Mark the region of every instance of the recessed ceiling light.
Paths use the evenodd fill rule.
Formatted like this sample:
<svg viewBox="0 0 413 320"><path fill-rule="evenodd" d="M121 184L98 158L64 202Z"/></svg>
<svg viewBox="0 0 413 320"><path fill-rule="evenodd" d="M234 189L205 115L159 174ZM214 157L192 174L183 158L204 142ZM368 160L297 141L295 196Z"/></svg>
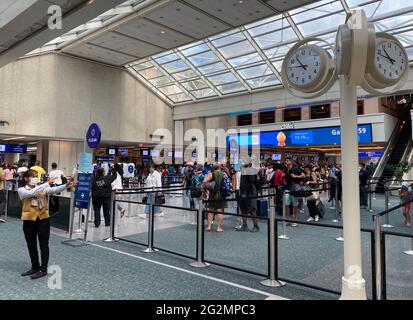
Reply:
<svg viewBox="0 0 413 320"><path fill-rule="evenodd" d="M165 34L166 33L163 29L161 32L161 34Z"/></svg>

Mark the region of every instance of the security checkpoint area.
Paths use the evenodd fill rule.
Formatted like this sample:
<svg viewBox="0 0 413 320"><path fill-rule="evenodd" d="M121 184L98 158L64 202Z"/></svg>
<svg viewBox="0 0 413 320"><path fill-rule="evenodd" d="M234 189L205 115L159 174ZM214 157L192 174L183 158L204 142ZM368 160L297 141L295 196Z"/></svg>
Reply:
<svg viewBox="0 0 413 320"><path fill-rule="evenodd" d="M8 0L0 5L0 27L5 36L0 43L0 240L0 269L0 300L93 301L152 301L149 309L152 316L258 316L262 302L359 300L376 302L413 299L413 231L411 207L413 200L413 84L411 68L413 59L412 4L399 0L320 0L316 1L238 0L193 1L189 0L32 1ZM188 309L169 308L164 304L183 300L192 306ZM223 309L208 308L208 303L221 302ZM204 309L195 303L205 301Z"/></svg>

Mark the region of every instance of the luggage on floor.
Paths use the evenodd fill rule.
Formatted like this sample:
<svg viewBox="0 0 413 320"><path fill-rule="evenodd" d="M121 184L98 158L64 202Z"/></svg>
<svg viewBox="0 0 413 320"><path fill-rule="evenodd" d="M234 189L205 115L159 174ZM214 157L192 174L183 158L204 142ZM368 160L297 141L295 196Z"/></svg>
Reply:
<svg viewBox="0 0 413 320"><path fill-rule="evenodd" d="M268 200L262 199L258 199L257 202L257 215L260 217L267 217L268 215L268 208L269 208L268 204Z"/></svg>
<svg viewBox="0 0 413 320"><path fill-rule="evenodd" d="M324 204L323 205L322 201L318 200L316 205L318 213L320 218L324 218L326 211Z"/></svg>

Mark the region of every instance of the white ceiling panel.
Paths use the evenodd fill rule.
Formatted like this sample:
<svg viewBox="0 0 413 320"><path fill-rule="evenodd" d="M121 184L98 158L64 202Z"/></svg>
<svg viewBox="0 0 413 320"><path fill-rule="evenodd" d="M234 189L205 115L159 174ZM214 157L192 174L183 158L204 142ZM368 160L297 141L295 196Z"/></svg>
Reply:
<svg viewBox="0 0 413 320"><path fill-rule="evenodd" d="M138 40L115 32L111 32L103 35L97 38L90 42L91 43L101 47L106 48L123 53L137 57L144 57L158 52L162 48Z"/></svg>
<svg viewBox="0 0 413 320"><path fill-rule="evenodd" d="M128 23L123 25L115 31L143 41L151 43L159 47L166 49L174 48L181 45L196 40L173 30L161 26L146 19L138 18Z"/></svg>
<svg viewBox="0 0 413 320"><path fill-rule="evenodd" d="M201 39L211 35L225 30L231 27L230 25L222 23L218 20L213 18L177 1L174 1L168 4L143 16L162 25L178 31L194 38Z"/></svg>
<svg viewBox="0 0 413 320"><path fill-rule="evenodd" d="M91 60L103 62L109 64L120 66L125 64L137 58L135 58L132 56L115 52L96 46L92 44L86 44L72 49L67 53L74 55L89 59Z"/></svg>
<svg viewBox="0 0 413 320"><path fill-rule="evenodd" d="M265 2L270 5L275 9L280 12L288 11L289 10L315 2L319 1L321 0L287 0L289 1L281 0L269 0Z"/></svg>
<svg viewBox="0 0 413 320"><path fill-rule="evenodd" d="M209 14L218 18L234 26L238 26L249 23L252 20L257 20L274 14L274 10L265 5L257 0L247 0L243 1L237 0L184 0L184 2L194 6Z"/></svg>

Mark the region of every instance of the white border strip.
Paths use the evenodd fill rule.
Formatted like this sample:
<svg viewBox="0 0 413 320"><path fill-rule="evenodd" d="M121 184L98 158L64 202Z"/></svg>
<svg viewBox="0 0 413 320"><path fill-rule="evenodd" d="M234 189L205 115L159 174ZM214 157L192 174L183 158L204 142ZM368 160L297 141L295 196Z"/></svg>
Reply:
<svg viewBox="0 0 413 320"><path fill-rule="evenodd" d="M114 249L103 246L97 244L91 243L90 245L110 251L118 253L137 259L172 269L189 274L220 283L235 287L241 289L256 293L267 297L266 301L267 300L289 300L282 297L263 291L231 282L213 277L206 275L201 274L181 268L163 263L138 256L129 253Z"/></svg>

